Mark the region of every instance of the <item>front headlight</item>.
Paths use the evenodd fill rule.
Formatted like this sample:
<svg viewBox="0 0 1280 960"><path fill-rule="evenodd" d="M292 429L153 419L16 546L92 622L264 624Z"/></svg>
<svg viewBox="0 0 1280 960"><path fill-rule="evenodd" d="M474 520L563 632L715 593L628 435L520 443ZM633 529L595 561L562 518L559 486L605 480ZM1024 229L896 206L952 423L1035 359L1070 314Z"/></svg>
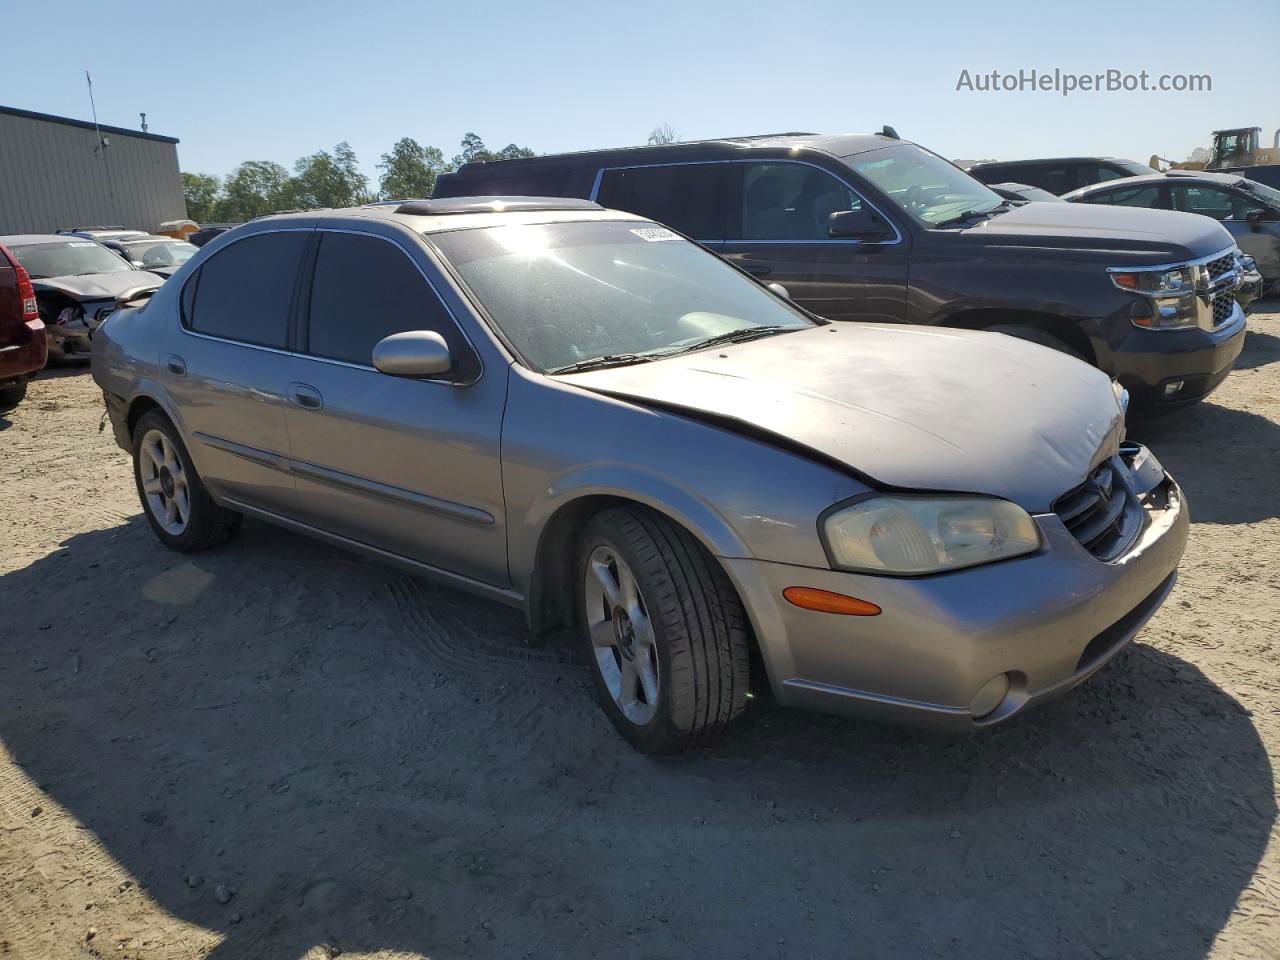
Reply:
<svg viewBox="0 0 1280 960"><path fill-rule="evenodd" d="M1113 282L1117 286L1124 290L1158 296L1165 296L1192 290L1196 283L1195 273L1190 266L1156 270L1109 271Z"/></svg>
<svg viewBox="0 0 1280 960"><path fill-rule="evenodd" d="M823 539L832 567L843 570L896 575L917 575L959 569L1033 552L1041 546L1038 527L1026 511L1011 502L991 498L918 495L887 495L871 497L828 512L822 523Z"/></svg>
<svg viewBox="0 0 1280 960"><path fill-rule="evenodd" d="M1125 291L1142 295L1147 298L1143 307L1131 319L1134 325L1147 329L1163 330L1188 328L1199 324L1196 304L1197 268L1189 265L1169 268L1131 270L1111 268L1107 271L1114 285Z"/></svg>

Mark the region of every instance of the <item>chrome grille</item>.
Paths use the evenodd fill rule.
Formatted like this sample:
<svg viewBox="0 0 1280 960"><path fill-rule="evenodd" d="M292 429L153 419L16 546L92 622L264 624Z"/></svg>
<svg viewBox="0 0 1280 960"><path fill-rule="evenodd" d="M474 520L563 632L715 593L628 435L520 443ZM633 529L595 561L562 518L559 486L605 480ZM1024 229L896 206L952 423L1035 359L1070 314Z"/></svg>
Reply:
<svg viewBox="0 0 1280 960"><path fill-rule="evenodd" d="M1235 269L1235 256L1234 251L1209 262L1205 266L1211 285L1215 283L1222 277Z"/></svg>
<svg viewBox="0 0 1280 960"><path fill-rule="evenodd" d="M1224 294L1213 300L1212 305L1213 327L1219 327L1231 317L1235 303L1234 295Z"/></svg>
<svg viewBox="0 0 1280 960"><path fill-rule="evenodd" d="M1101 464L1086 481L1054 502L1053 509L1068 530L1091 554L1101 560L1108 561L1120 555L1132 542L1141 524L1134 520L1141 509L1119 478L1117 462L1114 458Z"/></svg>

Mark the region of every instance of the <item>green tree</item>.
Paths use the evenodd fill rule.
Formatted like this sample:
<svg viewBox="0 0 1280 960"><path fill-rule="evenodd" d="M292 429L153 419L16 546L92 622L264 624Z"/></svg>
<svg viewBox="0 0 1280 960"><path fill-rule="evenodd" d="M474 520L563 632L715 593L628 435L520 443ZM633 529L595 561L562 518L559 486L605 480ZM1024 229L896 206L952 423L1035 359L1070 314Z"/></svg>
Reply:
<svg viewBox="0 0 1280 960"><path fill-rule="evenodd" d="M181 173L187 217L198 222L206 221L212 218L222 183L218 177L204 174L183 172Z"/></svg>
<svg viewBox="0 0 1280 960"><path fill-rule="evenodd" d="M304 209L351 207L369 200L368 180L359 170L355 153L346 141L337 144L332 154L322 150L296 161L291 183L292 205Z"/></svg>
<svg viewBox="0 0 1280 960"><path fill-rule="evenodd" d="M377 168L382 171L379 184L381 198L388 199L428 198L432 195L438 174L445 170L445 161L441 149L434 147L424 147L412 138L405 137L397 141L390 153L383 154Z"/></svg>
<svg viewBox="0 0 1280 960"><path fill-rule="evenodd" d="M531 149L511 143L496 152L489 150L479 136L473 132L468 132L463 138L460 144L462 151L454 157L449 167L450 170L458 168L465 163L531 157L536 155Z"/></svg>
<svg viewBox="0 0 1280 960"><path fill-rule="evenodd" d="M214 213L216 219L225 222L240 222L266 215L288 206L290 201L290 178L284 167L271 161L246 161L238 166L225 180L221 199L215 204Z"/></svg>

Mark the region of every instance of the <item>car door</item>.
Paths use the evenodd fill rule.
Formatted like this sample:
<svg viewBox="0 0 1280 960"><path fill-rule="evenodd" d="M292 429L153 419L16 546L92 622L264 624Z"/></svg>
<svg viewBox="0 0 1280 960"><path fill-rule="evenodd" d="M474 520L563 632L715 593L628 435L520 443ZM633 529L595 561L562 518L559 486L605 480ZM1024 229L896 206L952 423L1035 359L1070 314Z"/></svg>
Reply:
<svg viewBox="0 0 1280 960"><path fill-rule="evenodd" d="M415 240L372 233L321 230L304 297L304 316L286 387L289 400L286 416L301 519L322 530L441 569L498 586L508 582L500 457L500 429L506 394L506 369L482 371L480 359L427 275L441 279ZM411 330L434 330L446 339L455 365L449 374L436 380L384 375L371 365L372 348L385 336Z"/></svg>
<svg viewBox="0 0 1280 960"><path fill-rule="evenodd" d="M599 171L590 198L606 207L631 212L669 226L702 244L718 250L725 238L725 202L730 165L726 160L652 165L648 166L608 168Z"/></svg>
<svg viewBox="0 0 1280 960"><path fill-rule="evenodd" d="M1248 218L1251 211L1263 209L1263 205L1239 191L1208 184L1188 183L1170 185L1169 190L1173 209L1209 216L1219 221L1235 239L1242 252L1254 258L1265 278L1271 279L1280 274L1280 257L1277 252L1276 222L1253 224Z"/></svg>
<svg viewBox="0 0 1280 960"><path fill-rule="evenodd" d="M182 321L179 329L165 338L160 361L163 379L180 417L188 446L202 478L214 493L242 504L288 516L295 508L284 408L288 369L288 346L294 291L311 229L291 229L249 234L215 252L185 282L180 298Z"/></svg>
<svg viewBox="0 0 1280 960"><path fill-rule="evenodd" d="M783 284L794 301L817 315L837 320L904 321L909 264L907 243L889 218L879 214L894 232L880 242L830 237L828 219L833 212L860 209L869 202L843 180L810 163L779 160L735 162L730 187L728 238L721 248L722 256L764 281Z"/></svg>

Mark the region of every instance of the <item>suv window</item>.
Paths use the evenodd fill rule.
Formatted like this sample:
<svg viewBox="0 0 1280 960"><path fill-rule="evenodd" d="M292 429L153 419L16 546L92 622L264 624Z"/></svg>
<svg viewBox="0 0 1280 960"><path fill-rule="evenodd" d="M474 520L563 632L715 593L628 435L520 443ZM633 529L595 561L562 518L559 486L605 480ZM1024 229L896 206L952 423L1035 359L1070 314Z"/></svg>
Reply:
<svg viewBox="0 0 1280 960"><path fill-rule="evenodd" d="M1089 203L1112 205L1124 205L1137 207L1157 209L1161 207L1159 200L1159 186L1153 185L1147 185L1102 191L1084 198Z"/></svg>
<svg viewBox="0 0 1280 960"><path fill-rule="evenodd" d="M707 164L696 163L661 166L604 170L595 200L603 206L635 213L666 224L699 241L717 242L724 239L722 200L728 164Z"/></svg>
<svg viewBox="0 0 1280 960"><path fill-rule="evenodd" d="M1213 186L1191 185L1169 185L1173 209L1208 216L1218 220L1245 220L1249 211L1260 206L1230 191Z"/></svg>
<svg viewBox="0 0 1280 960"><path fill-rule="evenodd" d="M862 209L862 198L829 173L803 163L747 163L743 172L741 203L741 239L765 241L818 241L830 239L828 218L832 212Z"/></svg>
<svg viewBox="0 0 1280 960"><path fill-rule="evenodd" d="M292 292L310 231L293 231L254 235L227 246L204 263L182 291L188 326L194 331L246 343L282 349L287 346Z"/></svg>
<svg viewBox="0 0 1280 960"><path fill-rule="evenodd" d="M413 262L392 242L375 236L330 232L321 235L312 285L308 326L304 351L315 356L371 367L373 347L387 335L414 330L426 330L440 333L449 345L459 378L468 378L478 372L478 364L443 303Z"/></svg>

